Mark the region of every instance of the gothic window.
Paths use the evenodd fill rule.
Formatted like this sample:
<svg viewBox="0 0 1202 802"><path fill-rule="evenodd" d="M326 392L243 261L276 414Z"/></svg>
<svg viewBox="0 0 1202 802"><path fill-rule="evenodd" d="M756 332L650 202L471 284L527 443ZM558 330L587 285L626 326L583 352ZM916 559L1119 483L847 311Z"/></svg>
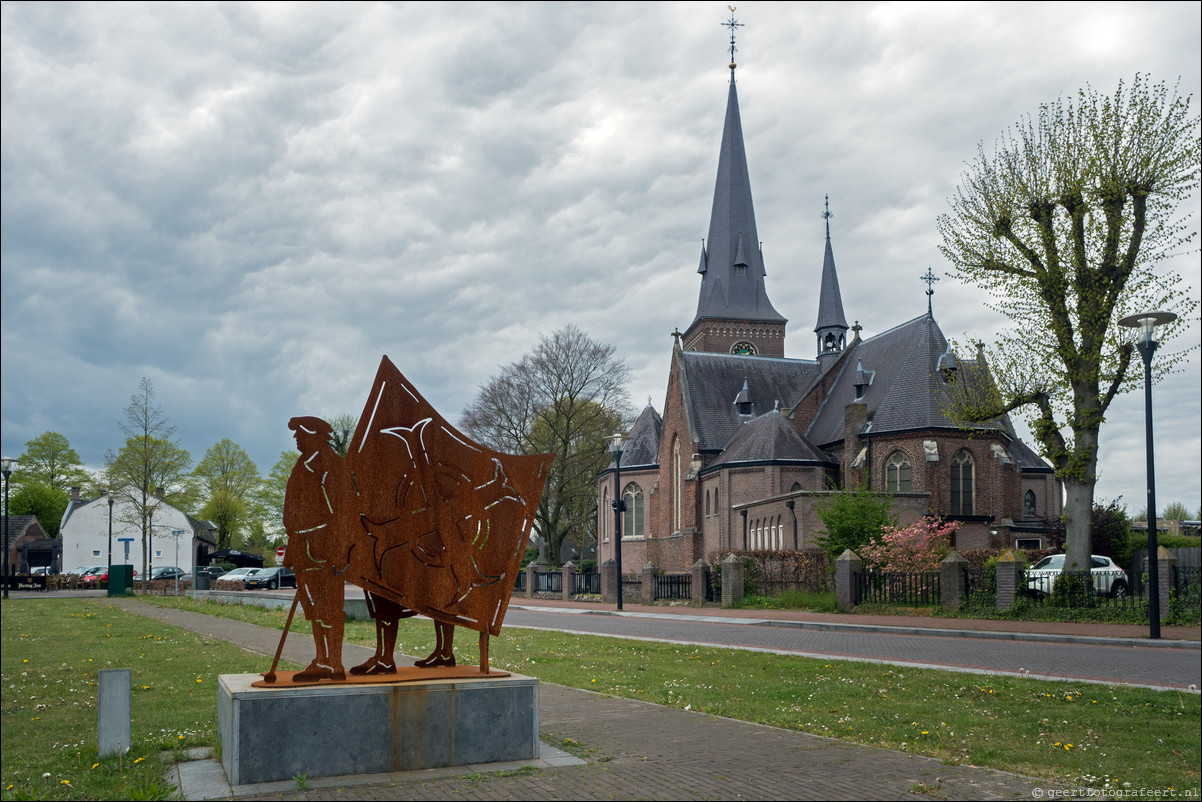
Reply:
<svg viewBox="0 0 1202 802"><path fill-rule="evenodd" d="M608 541L611 534L611 530L613 514L608 494L609 490L606 487L603 491L601 510L601 524L600 528L606 541Z"/></svg>
<svg viewBox="0 0 1202 802"><path fill-rule="evenodd" d="M1024 496L1024 516L1029 517L1035 517L1037 514L1037 509L1036 496L1032 490L1028 490Z"/></svg>
<svg viewBox="0 0 1202 802"><path fill-rule="evenodd" d="M951 461L951 507L950 511L952 515L974 515L974 464L970 453L966 450L961 450L954 455Z"/></svg>
<svg viewBox="0 0 1202 802"><path fill-rule="evenodd" d="M705 496L705 517L709 517L711 514L711 503L710 490L707 488Z"/></svg>
<svg viewBox="0 0 1202 802"><path fill-rule="evenodd" d="M631 537L644 537L644 497L641 489L636 483L630 483L626 487L622 497L626 507L623 518L623 535Z"/></svg>
<svg viewBox="0 0 1202 802"><path fill-rule="evenodd" d="M673 531L679 531L681 527L682 491L682 483L680 459L680 446L678 440L674 442L672 467L673 475Z"/></svg>
<svg viewBox="0 0 1202 802"><path fill-rule="evenodd" d="M719 503L719 490L715 487L713 498L713 509L714 515L718 515L720 510Z"/></svg>
<svg viewBox="0 0 1202 802"><path fill-rule="evenodd" d="M887 492L909 492L912 488L912 475L911 466L905 455L898 450L892 454L886 462L885 473L885 484Z"/></svg>
<svg viewBox="0 0 1202 802"><path fill-rule="evenodd" d="M800 483L795 481L790 488L790 492L794 492L802 490Z"/></svg>

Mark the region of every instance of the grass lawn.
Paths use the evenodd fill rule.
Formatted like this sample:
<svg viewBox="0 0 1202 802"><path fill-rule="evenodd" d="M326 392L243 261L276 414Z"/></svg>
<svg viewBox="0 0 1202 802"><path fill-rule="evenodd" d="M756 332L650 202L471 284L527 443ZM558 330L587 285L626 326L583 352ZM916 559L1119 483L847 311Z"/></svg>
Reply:
<svg viewBox="0 0 1202 802"><path fill-rule="evenodd" d="M3 603L0 624L0 669L2 673L2 747L0 751L0 787L3 799L166 799L174 790L162 782L166 764L191 746L216 746L216 676L221 673L265 671L264 660L235 646L132 615L92 599L11 599ZM133 744L125 755L97 759L98 670L107 668L131 668L133 680L132 719Z"/></svg>
<svg viewBox="0 0 1202 802"><path fill-rule="evenodd" d="M939 758L947 762L979 765L1044 778L1053 783L1115 789L1172 789L1180 795L1199 788L1202 700L1195 694L956 673L567 634L510 627L490 642L490 659L496 667L539 677L545 681ZM101 656L93 649L75 651L120 667L132 665L139 686L144 653L156 654L166 673L155 690L162 712L147 718L140 691L135 696L135 733L146 741L132 754L148 758L173 745L216 744L215 675L266 670L271 661L91 602L57 602L44 626L81 628L96 637L97 621L120 628L122 655ZM55 782L88 774L95 755L95 684L75 698L58 691L59 697L93 707L73 725L77 734L62 747L67 760L49 769L34 761L63 739L30 728L25 738L40 738L29 758L9 758L10 719L15 720L13 738L35 713L30 707L38 689L21 677L22 694L11 689L29 652L25 607L50 609L48 600L4 606L4 784L19 780L36 793L57 793L40 775L49 770ZM282 629L284 611L147 596L146 602L232 617ZM397 651L423 656L433 649L433 626L423 618L402 621ZM78 687L95 669L59 647L55 656L38 658L71 667ZM345 639L374 646L374 629L369 623L349 622ZM477 661L475 632L460 637L459 661ZM55 798L106 797L102 794L80 794L78 787ZM172 661L188 661L188 672L169 674ZM162 648L150 649L137 639L145 634ZM293 631L308 631L298 615ZM196 660L203 643L204 672Z"/></svg>

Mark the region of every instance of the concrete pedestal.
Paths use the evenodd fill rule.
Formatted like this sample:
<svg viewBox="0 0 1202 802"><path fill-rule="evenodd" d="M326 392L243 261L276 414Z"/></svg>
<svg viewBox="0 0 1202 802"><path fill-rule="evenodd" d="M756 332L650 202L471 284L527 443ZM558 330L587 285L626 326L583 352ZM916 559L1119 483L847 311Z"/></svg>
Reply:
<svg viewBox="0 0 1202 802"><path fill-rule="evenodd" d="M539 686L537 678L515 675L494 678L430 680L378 685L321 685L298 688L255 688L250 684L262 678L257 674L220 675L218 721L223 766L230 784L239 785L291 779L302 774L308 778L402 771L539 758Z"/></svg>

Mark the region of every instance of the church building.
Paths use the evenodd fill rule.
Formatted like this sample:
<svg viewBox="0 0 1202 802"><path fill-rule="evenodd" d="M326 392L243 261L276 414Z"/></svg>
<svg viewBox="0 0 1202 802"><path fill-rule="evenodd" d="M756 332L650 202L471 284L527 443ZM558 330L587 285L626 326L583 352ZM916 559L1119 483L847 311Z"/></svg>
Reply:
<svg viewBox="0 0 1202 802"><path fill-rule="evenodd" d="M841 297L827 209L825 249L821 266L814 268L820 293L812 359L785 358L786 319L768 298L764 261L754 213L732 59L729 91L709 228L697 270L701 278L696 314L683 333L675 331L663 417L649 403L634 423L621 457L622 553L625 572L637 571L650 560L667 572L687 571L698 560L714 561L729 551L814 549L824 528L812 507L834 489L864 487L893 493L893 509L904 526L930 513L960 522L954 546L960 550L998 546L1050 547L1042 522L1061 516L1062 489L1050 466L1019 439L1007 416L965 429L943 413L946 382L990 379L981 349L973 359L958 360L928 306L927 313L862 339L860 325L848 326ZM598 479L598 559L614 559L614 463Z"/></svg>

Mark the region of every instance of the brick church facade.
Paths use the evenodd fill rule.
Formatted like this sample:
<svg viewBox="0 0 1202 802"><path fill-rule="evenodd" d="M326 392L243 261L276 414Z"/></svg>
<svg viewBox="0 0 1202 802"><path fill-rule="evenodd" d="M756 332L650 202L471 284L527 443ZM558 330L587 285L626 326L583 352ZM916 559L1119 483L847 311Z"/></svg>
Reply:
<svg viewBox="0 0 1202 802"><path fill-rule="evenodd" d="M785 319L770 302L754 215L733 66L709 230L698 266L701 282L696 316L683 333L676 331L662 417L649 403L635 421L622 455L620 478L623 501L622 552L625 573L638 570L649 561L673 573L728 551L813 549L823 529L813 504L836 488L866 487L890 492L903 525L931 513L959 521L955 545L959 550L995 546L1050 547L1042 522L1061 516L1062 491L1051 467L1020 440L1006 416L967 430L945 416L942 404L946 381L989 381L984 356L958 360L930 311L865 339L845 320L827 217L825 252L820 274L815 358L785 358ZM614 559L614 463L598 479L598 558Z"/></svg>

